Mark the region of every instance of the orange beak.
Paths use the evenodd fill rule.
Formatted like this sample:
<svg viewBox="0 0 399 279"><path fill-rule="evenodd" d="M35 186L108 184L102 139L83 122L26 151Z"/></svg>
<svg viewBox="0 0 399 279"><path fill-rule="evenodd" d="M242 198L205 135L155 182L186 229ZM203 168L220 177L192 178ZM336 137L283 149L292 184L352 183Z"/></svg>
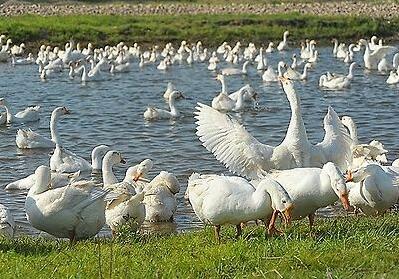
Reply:
<svg viewBox="0 0 399 279"><path fill-rule="evenodd" d="M348 170L345 176L346 176L345 182L347 183L348 182L352 182L353 180L353 173L349 170Z"/></svg>
<svg viewBox="0 0 399 279"><path fill-rule="evenodd" d="M287 225L291 224L292 216L292 211L294 207L292 203L291 205L290 205L282 212L283 214L283 218L285 222Z"/></svg>
<svg viewBox="0 0 399 279"><path fill-rule="evenodd" d="M134 175L133 176L133 181L137 182L141 177L143 175L142 172L140 172Z"/></svg>
<svg viewBox="0 0 399 279"><path fill-rule="evenodd" d="M343 205L344 209L348 211L349 209L350 211L350 203L348 199L348 193L346 192L340 194L340 199Z"/></svg>

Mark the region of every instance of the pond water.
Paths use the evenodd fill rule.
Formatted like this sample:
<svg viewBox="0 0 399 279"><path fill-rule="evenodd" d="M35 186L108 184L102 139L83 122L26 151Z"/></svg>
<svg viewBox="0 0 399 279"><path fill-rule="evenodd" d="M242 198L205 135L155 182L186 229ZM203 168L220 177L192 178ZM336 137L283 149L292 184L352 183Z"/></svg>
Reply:
<svg viewBox="0 0 399 279"><path fill-rule="evenodd" d="M155 65L149 65L140 70L136 62L131 73L109 76L109 80L82 85L78 79L70 80L67 75L67 71L44 82L40 80L36 65L13 67L7 64L0 64L0 78L1 96L7 99L14 113L30 105L36 104L41 105L41 121L28 126L44 135L49 135L48 125L51 111L58 106L67 106L73 113L59 121L59 131L66 148L88 159L94 145L106 144L117 150L121 151L128 163L115 169L117 177L122 180L126 168L150 157L155 165L149 176L153 177L163 169L174 173L180 181L181 190L178 196L179 205L173 223L166 224L146 225L146 230L158 230L183 231L202 227L184 196L188 177L193 171L208 173L227 173L226 169L204 148L196 137L193 111L197 102L208 104L220 90L220 83L213 78L215 74L206 69L207 64L173 65L171 69L165 72L158 71ZM319 48L319 61L311 71L308 81L296 83L296 88L300 95L303 115L309 139L314 142L320 142L324 136L323 121L328 105L332 105L338 114L351 116L357 122L360 142L368 142L373 139L381 140L390 152L388 158L392 160L398 157L399 141L399 128L397 119L399 104L399 88L385 84L386 76L373 72L365 72L363 68L356 68L351 88L343 91L323 91L318 88L319 75L327 71L346 74L348 66L332 57L331 48ZM278 145L285 135L290 116L289 104L278 83L268 84L263 83L259 72L251 65L248 77L227 77L228 91L234 91L249 82L260 94L259 108L235 114L251 133L262 142L272 145ZM0 202L11 209L19 222L18 234L38 234L36 230L29 226L23 210L26 192L21 191L3 191L7 183L31 174L40 164L48 164L50 151L20 151L15 144L15 134L20 125L13 125L0 127ZM167 107L162 96L168 81L172 81L188 98L177 103L182 112L182 117L174 121L145 122L142 115L148 105ZM269 62L276 68L277 62L283 58L288 63L293 52L291 52L268 54ZM340 214L334 207L320 211L322 216ZM362 61L360 53L355 59ZM109 234L106 228L103 233ZM222 67L230 66L222 63Z"/></svg>

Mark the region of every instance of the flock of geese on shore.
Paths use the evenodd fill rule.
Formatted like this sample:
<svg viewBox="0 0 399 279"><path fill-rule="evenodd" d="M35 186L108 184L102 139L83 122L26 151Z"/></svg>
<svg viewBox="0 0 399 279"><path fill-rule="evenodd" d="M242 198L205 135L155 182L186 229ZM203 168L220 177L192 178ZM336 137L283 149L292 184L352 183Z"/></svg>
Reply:
<svg viewBox="0 0 399 279"><path fill-rule="evenodd" d="M299 57L294 53L291 66L280 60L275 71L266 56L277 51L289 51L288 42L289 31L285 31L276 49L271 42L267 48L257 48L251 43L244 47L238 41L233 47L225 42L211 53L200 42L190 45L184 40L176 50L170 42L162 49L156 46L144 51L137 43L130 47L122 42L113 47L95 48L90 44L83 49L72 41L68 42L63 50L57 47L41 46L36 58L30 53L25 58L25 45L11 46L12 40L0 35L0 61L11 62L14 66L38 64L40 79L47 80L68 70L68 78L89 82L106 80L110 75L127 73L136 61L141 68L153 63L159 71L172 70L174 64L206 63L221 84L221 92L208 105L199 103L194 113L197 127L196 134L204 146L236 176L193 173L189 178L185 195L200 220L215 227L216 238L220 242L220 226L227 224L236 225L238 237L245 222L264 220L268 234L281 233L274 225L280 216L285 224L307 217L312 228L316 210L341 201L344 208L369 215L383 214L399 201L399 159L387 166L386 151L382 143L374 140L365 145L358 142L356 124L350 116L339 117L332 107L328 107L324 120L325 135L322 142L313 144L309 141L301 112L300 98L295 89L294 81L307 79L310 69L317 66L318 54L315 40L306 40L302 45ZM136 232L144 221L159 222L172 220L177 207L176 195L180 190L180 184L172 173L162 171L150 181L146 176L154 164L149 158L128 169L122 182L113 174L113 167L124 162L122 154L105 145L96 146L91 153L91 163L65 148L57 130L57 122L71 113L67 107L56 107L51 114L49 138L30 129L18 129L15 144L22 149L48 148L54 150L48 166L38 166L34 174L8 184L6 190L28 190L25 207L28 220L33 227L57 237L74 241L95 236L107 223L114 236L124 225ZM260 72L264 82L280 82L291 107L291 118L284 138L278 146L265 145L251 135L229 112L239 111L258 100L259 94L248 84L234 92L228 92L225 76L245 76L252 65ZM355 68L354 54L363 50L364 68L389 74L386 82L391 84L399 82L399 53L394 55L391 64L388 58L398 49L385 45L374 36L369 42L363 39L348 46L335 40L332 55L350 65L348 74L325 73L319 78L319 86L331 90L341 90L350 86ZM143 113L144 119L153 121L180 117L175 102L185 96L170 82L163 96L168 102L170 110L148 107ZM0 115L0 126L39 121L40 106L33 106L14 114L8 101L0 97L0 106L6 111ZM4 206L0 204L0 232L13 237L16 228L12 213ZM103 185L82 178L82 173L102 173ZM218 67L222 60L232 64L227 68Z"/></svg>

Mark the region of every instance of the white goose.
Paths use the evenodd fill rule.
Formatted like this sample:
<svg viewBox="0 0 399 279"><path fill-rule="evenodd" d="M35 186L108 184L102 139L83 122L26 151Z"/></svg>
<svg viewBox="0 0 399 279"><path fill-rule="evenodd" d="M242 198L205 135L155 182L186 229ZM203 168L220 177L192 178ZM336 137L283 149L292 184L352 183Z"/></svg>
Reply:
<svg viewBox="0 0 399 279"><path fill-rule="evenodd" d="M105 223L105 205L104 198L107 192L97 187L91 182L83 181L71 184L60 188L50 189L49 186L51 179L51 171L49 167L41 166L36 169L35 173L37 178L36 182L29 191L25 203L25 209L28 220L33 227L39 230L44 231L56 237L65 238L69 238L71 242L82 239L86 239L97 234Z"/></svg>
<svg viewBox="0 0 399 279"><path fill-rule="evenodd" d="M383 58L388 54L398 49L396 47L388 46L384 46L380 47L373 51L369 48L369 45L367 41L363 39L362 39L360 40L359 41L359 45L365 47L365 50L363 58L365 66L365 68L373 70L377 70L378 68L378 64L382 58Z"/></svg>
<svg viewBox="0 0 399 279"><path fill-rule="evenodd" d="M372 162L388 163L386 155L389 152L384 148L383 144L378 141L374 140L367 144L359 144L358 139L357 127L354 121L350 116L344 116L340 119L343 124L349 131L352 141L352 146L351 144L352 152L352 168L356 168L367 162L374 161Z"/></svg>
<svg viewBox="0 0 399 279"><path fill-rule="evenodd" d="M224 75L219 75L215 78L220 81L222 86L222 91L217 96L213 98L212 103L212 108L213 108L217 110L226 112L231 111L237 111L241 110L245 107L244 102L244 91L237 91L236 99L233 99L229 97L225 81Z"/></svg>
<svg viewBox="0 0 399 279"><path fill-rule="evenodd" d="M334 162L342 169L346 169L347 163L350 158L350 137L334 110L330 106L324 120L325 135L322 142L315 145L311 144L308 140L305 127L301 115L300 100L293 87L293 82L282 78L282 85L291 106L291 118L285 138L281 144L276 147L263 144L250 135L237 120L210 107L202 104L198 104L195 118L197 119L197 135L205 147L215 155L218 160L225 164L228 169L233 172L251 179L256 179L263 173L272 169L289 169L297 167L320 167L328 161Z"/></svg>
<svg viewBox="0 0 399 279"><path fill-rule="evenodd" d="M135 189L136 192L143 192L149 181L145 179L148 173L152 168L153 167L153 163L151 159L145 159L140 163L134 166L128 168L126 172L125 177L123 181L132 184Z"/></svg>
<svg viewBox="0 0 399 279"><path fill-rule="evenodd" d="M40 107L41 106L34 106L28 107L24 110L17 113L17 114L13 115L10 108L8 104L4 98L0 98L0 107L4 107L6 111L7 115L7 123L22 123L38 121L40 117L39 113Z"/></svg>
<svg viewBox="0 0 399 279"><path fill-rule="evenodd" d="M271 177L281 184L291 198L293 204L295 205L292 211L292 216L293 220L297 220L307 217L309 218L310 229L311 227L312 229L315 213L317 209L325 207L334 203L340 199L345 209L349 210L348 192L346 186L344 177L340 170L332 163L328 162L321 168L297 168L289 170L276 171L271 173Z"/></svg>
<svg viewBox="0 0 399 279"><path fill-rule="evenodd" d="M396 53L393 58L392 63L392 64L389 63L386 57L383 57L379 63L378 64L377 68L379 72L384 73L385 73L391 70L396 69L399 65L399 53Z"/></svg>
<svg viewBox="0 0 399 279"><path fill-rule="evenodd" d="M152 120L171 119L179 118L180 114L175 105L175 103L176 99L180 98L184 98L184 96L181 92L177 91L174 91L170 94L169 99L169 105L170 111L152 107L148 107L146 111L145 111L143 115L145 120Z"/></svg>
<svg viewBox="0 0 399 279"><path fill-rule="evenodd" d="M173 216L177 208L177 204L176 195L180 190L180 186L178 181L176 177L172 174L165 171L161 171L149 184L145 186L144 190L145 194L144 198L145 210L145 220L151 222L173 221Z"/></svg>
<svg viewBox="0 0 399 279"><path fill-rule="evenodd" d="M177 91L178 91L175 86L172 82L168 82L167 87L167 88L164 93L163 96L166 100L169 100L169 98L172 92Z"/></svg>
<svg viewBox="0 0 399 279"><path fill-rule="evenodd" d="M61 116L70 114L70 111L65 107L58 107L54 109L51 115L50 124L51 140L29 129L18 129L16 137L16 144L19 148L23 149L46 148L54 148L56 143L61 145L60 137L58 133L57 124L58 121Z"/></svg>
<svg viewBox="0 0 399 279"><path fill-rule="evenodd" d="M83 172L87 171L91 171L94 173L98 173L101 169L102 158L109 149L109 147L105 145L96 146L92 151L91 155L92 159L92 164L83 158L64 148L57 143L55 149L50 159L50 167L52 171L63 173L71 173L79 171Z"/></svg>
<svg viewBox="0 0 399 279"><path fill-rule="evenodd" d="M277 47L278 52L279 51L283 51L287 49L288 47L287 36L288 38L289 32L290 31L285 31L283 35L283 41L281 41Z"/></svg>
<svg viewBox="0 0 399 279"><path fill-rule="evenodd" d="M125 73L130 72L131 68L131 64L128 62L125 63L116 65L115 63L111 63L110 73L112 74L119 73Z"/></svg>
<svg viewBox="0 0 399 279"><path fill-rule="evenodd" d="M286 71L283 75L284 77L289 79L292 80L306 80L308 76L308 69L312 68L312 64L310 63L306 63L304 66L303 72L302 74L295 70L289 67L288 67Z"/></svg>
<svg viewBox="0 0 399 279"><path fill-rule="evenodd" d="M33 54L31 53L29 53L27 58L22 58L16 59L14 55L11 56L12 60L11 62L13 66L26 65L34 64L35 63L35 59L33 58Z"/></svg>
<svg viewBox="0 0 399 279"><path fill-rule="evenodd" d="M262 76L262 80L266 82L278 82L279 80L278 78L283 76L283 71L282 73L283 68L286 68L286 64L282 61L278 62L277 73L273 70L272 66L268 66L267 70L266 70Z"/></svg>
<svg viewBox="0 0 399 279"><path fill-rule="evenodd" d="M237 102L238 98L240 98L240 94L242 94L242 97L245 102L249 102L253 101L253 102L257 101L258 97L258 94L251 85L247 84L235 92L229 94L229 98ZM243 91L243 95L242 93Z"/></svg>
<svg viewBox="0 0 399 279"><path fill-rule="evenodd" d="M386 81L387 84L392 84L390 85L394 84L399 83L399 78L398 69L394 70L396 71L390 71L390 73Z"/></svg>
<svg viewBox="0 0 399 279"><path fill-rule="evenodd" d="M218 242L220 242L220 229L221 225L230 224L235 225L237 230L237 238L241 233L241 223L254 220L264 220L269 225L267 233L271 234L277 231L274 226L275 219L280 211L288 221L291 217L291 210L294 205L285 189L277 182L269 177L263 178L256 188L246 180L240 177L234 176L204 175L193 173L188 180L188 193L189 199L195 213L202 222L215 226L215 235Z"/></svg>
<svg viewBox="0 0 399 279"><path fill-rule="evenodd" d="M397 173L385 172L381 166L374 164L370 164L353 171L349 171L347 174L347 182L353 182L350 189L349 196L349 200L352 206L361 210L365 215L376 215L385 213L385 211L398 202L399 196L399 178Z"/></svg>
<svg viewBox="0 0 399 279"><path fill-rule="evenodd" d="M76 181L78 181L80 175L80 171L73 173L70 174L58 173L55 172L51 174L51 179L50 184L49 184L51 188L56 188L64 186L72 183ZM26 177L10 183L6 185L5 190L27 190L31 188L36 182L36 174L34 173Z"/></svg>
<svg viewBox="0 0 399 279"><path fill-rule="evenodd" d="M242 67L242 69L232 68L225 68L221 70L222 75L227 75L225 76L234 75L246 75L247 73L247 68L250 62L251 61L245 61Z"/></svg>
<svg viewBox="0 0 399 279"><path fill-rule="evenodd" d="M118 179L116 177L113 172L113 166L117 165L118 164L125 164L126 162L123 158L120 152L119 152L115 150L109 150L105 155L102 162L102 168L103 186L105 187L113 184L118 183Z"/></svg>
<svg viewBox="0 0 399 279"><path fill-rule="evenodd" d="M336 74L322 75L319 80L319 85L320 87L324 87L330 89L334 89L338 90L349 87L354 76L353 74L353 70L356 65L357 65L356 62L352 62L350 66L349 65L349 70L348 75L340 75Z"/></svg>
<svg viewBox="0 0 399 279"><path fill-rule="evenodd" d="M8 208L1 204L0 205L0 235L3 236L11 238L14 236L16 229L16 225L13 216Z"/></svg>

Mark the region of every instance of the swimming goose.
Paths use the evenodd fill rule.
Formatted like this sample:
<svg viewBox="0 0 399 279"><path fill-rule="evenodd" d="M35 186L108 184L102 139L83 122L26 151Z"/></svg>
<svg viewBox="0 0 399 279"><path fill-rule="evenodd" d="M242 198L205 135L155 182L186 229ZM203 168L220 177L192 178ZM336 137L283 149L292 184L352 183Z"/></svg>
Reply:
<svg viewBox="0 0 399 279"><path fill-rule="evenodd" d="M269 42L269 44L265 51L267 53L272 53L274 50L273 46L274 48L274 43L273 42Z"/></svg>
<svg viewBox="0 0 399 279"><path fill-rule="evenodd" d="M70 114L70 111L65 107L58 107L54 109L51 115L50 124L51 140L35 132L30 129L18 129L16 137L16 144L19 148L23 149L46 148L54 148L56 143L61 144L60 138L58 133L57 124L59 117Z"/></svg>
<svg viewBox="0 0 399 279"><path fill-rule="evenodd" d="M179 118L180 114L175 105L175 100L179 98L184 98L184 96L181 92L177 91L173 91L170 95L168 100L169 104L170 111L152 107L148 107L146 111L145 111L143 115L145 120L152 120L171 119Z"/></svg>
<svg viewBox="0 0 399 279"><path fill-rule="evenodd" d="M4 98L0 98L0 107L4 107L6 111L7 115L7 123L22 123L38 121L40 117L39 113L40 107L41 106L32 106L28 107L24 110L17 113L17 114L13 115L10 108L8 104Z"/></svg>
<svg viewBox="0 0 399 279"><path fill-rule="evenodd" d="M10 50L11 55L14 56L21 56L23 55L26 48L26 45L23 43L22 42L19 46L17 45L12 46Z"/></svg>
<svg viewBox="0 0 399 279"><path fill-rule="evenodd" d="M14 235L16 230L16 226L13 215L11 213L9 209L5 206L1 204L0 205L0 235L6 237L12 238Z"/></svg>
<svg viewBox="0 0 399 279"><path fill-rule="evenodd" d="M383 57L378 64L377 68L379 72L384 73L394 69L397 69L399 60L399 53L396 53L393 58L392 63L392 64L389 63L386 57Z"/></svg>
<svg viewBox="0 0 399 279"><path fill-rule="evenodd" d="M324 87L330 89L337 89L337 90L349 87L354 76L353 74L353 70L356 65L357 65L356 62L352 62L350 66L349 65L349 70L348 75L344 75L334 74L336 73L326 75L322 75L319 80L319 85L320 87Z"/></svg>
<svg viewBox="0 0 399 279"><path fill-rule="evenodd" d="M131 68L131 64L128 62L125 63L116 65L114 64L116 63L111 63L110 73L112 74L119 73L125 73L129 72Z"/></svg>
<svg viewBox="0 0 399 279"><path fill-rule="evenodd" d="M333 163L328 162L321 168L297 168L289 170L274 171L269 175L276 181L286 190L294 205L292 212L292 219L297 220L308 217L311 230L312 228L316 210L332 204L340 199L345 209L349 210L348 192L346 186L344 177L341 171Z"/></svg>
<svg viewBox="0 0 399 279"><path fill-rule="evenodd" d="M39 230L44 231L56 237L65 238L69 238L71 242L82 239L90 238L98 233L105 223L105 205L104 198L107 192L95 186L93 182L84 181L76 182L60 188L50 189L49 186L51 179L51 171L49 167L43 166L39 166L35 172L37 180L33 186L29 191L25 203L25 209L28 220L33 227Z"/></svg>
<svg viewBox="0 0 399 279"><path fill-rule="evenodd" d="M347 50L346 55L344 59L345 64L346 63L350 63L353 62L353 57L354 55L353 50L355 46L355 44L350 44L348 48L348 52Z"/></svg>
<svg viewBox="0 0 399 279"><path fill-rule="evenodd" d="M92 160L92 164L83 158L68 150L58 144L57 143L54 152L50 159L50 167L52 171L63 173L71 173L79 171L83 172L87 171L91 171L94 173L98 173L101 169L103 155L109 150L109 147L105 145L101 145L97 146L93 149L91 154Z"/></svg>
<svg viewBox="0 0 399 279"><path fill-rule="evenodd" d="M288 47L287 36L288 38L289 32L290 31L285 31L283 35L283 41L281 41L277 47L278 52L279 51L283 51L287 49Z"/></svg>
<svg viewBox="0 0 399 279"><path fill-rule="evenodd" d="M35 62L34 58L32 53L29 53L27 58L23 58L15 59L17 58L13 55L10 57L12 58L11 62L13 66L23 65L27 65L34 64Z"/></svg>
<svg viewBox="0 0 399 279"><path fill-rule="evenodd" d="M247 73L247 66L249 65L250 61L247 61L243 63L242 69L232 68L226 68L222 69L221 73L226 76L233 75L246 75Z"/></svg>
<svg viewBox="0 0 399 279"><path fill-rule="evenodd" d="M294 205L289 195L279 183L267 176L262 179L256 188L243 178L235 176L205 175L194 173L188 178L188 193L189 199L195 213L201 221L214 226L216 239L220 244L220 226L227 224L231 224L236 226L237 232L236 236L239 237L241 233L241 223L254 220L264 220L268 227L268 233L272 234L277 231L274 226L274 223L278 213L282 213L287 222L291 217L291 211Z"/></svg>
<svg viewBox="0 0 399 279"><path fill-rule="evenodd" d="M262 76L262 80L266 82L278 82L279 80L278 78L283 76L282 69L285 68L286 68L286 64L282 61L279 61L277 69L278 69L277 73L273 70L272 66L269 65L267 69Z"/></svg>
<svg viewBox="0 0 399 279"><path fill-rule="evenodd" d="M382 163L388 163L386 155L389 152L384 148L383 144L378 141L374 140L367 144L359 144L358 139L357 127L354 121L351 117L347 116L343 116L341 119L342 124L348 129L352 140L352 144L351 144L353 160L351 168L356 168L360 167L364 163L372 161Z"/></svg>
<svg viewBox="0 0 399 279"><path fill-rule="evenodd" d="M398 69L395 70L391 71L390 72L390 73L386 81L387 84L394 84L399 83L399 78Z"/></svg>
<svg viewBox="0 0 399 279"><path fill-rule="evenodd" d="M381 166L374 164L370 164L353 171L350 171L346 174L347 178L347 182L352 182L349 194L349 200L352 206L361 210L365 215L377 215L385 213L385 211L398 202L399 196L399 178L397 174L385 171Z"/></svg>
<svg viewBox="0 0 399 279"><path fill-rule="evenodd" d="M165 171L161 171L151 182L146 185L144 189L145 194L144 198L145 210L145 220L151 222L158 222L171 221L173 220L173 216L177 208L177 204L176 195L180 190L180 186L178 181L176 177L172 174Z"/></svg>
<svg viewBox="0 0 399 279"><path fill-rule="evenodd" d="M359 41L359 45L365 47L365 51L363 57L365 68L373 70L377 70L378 68L378 64L382 58L383 58L388 54L398 49L396 47L388 46L383 46L373 51L369 48L369 45L366 40L362 39L360 40Z"/></svg>
<svg viewBox="0 0 399 279"><path fill-rule="evenodd" d="M242 97L244 102L249 102L253 101L254 102L258 100L258 94L251 85L247 84L235 92L232 93L228 95L230 99L231 99L237 102L238 98L240 98L241 91L243 93Z"/></svg>
<svg viewBox="0 0 399 279"><path fill-rule="evenodd" d="M346 169L351 153L349 135L334 110L330 106L324 120L325 135L322 142L314 145L309 142L301 114L300 100L294 89L292 81L282 78L282 85L290 104L291 110L291 118L286 135L281 144L275 147L263 144L248 133L245 129L234 117L222 113L208 106L198 103L195 114L197 129L196 133L205 148L213 153L218 160L225 164L230 171L239 175L252 179L256 179L263 173L272 169L289 169L297 167L320 167L329 161L333 162L341 169Z"/></svg>
<svg viewBox="0 0 399 279"><path fill-rule="evenodd" d="M307 79L308 75L308 69L312 68L312 64L310 63L306 63L304 66L303 72L302 74L295 70L289 67L288 67L286 71L283 75L284 77L289 79L292 80L303 80Z"/></svg>
<svg viewBox="0 0 399 279"><path fill-rule="evenodd" d="M238 111L243 109L244 107L244 101L243 97L244 93L243 91L238 91L236 100L230 98L227 92L225 80L224 75L219 75L215 78L220 81L222 86L222 92L217 95L217 96L213 98L212 103L212 108L213 108L220 111Z"/></svg>
<svg viewBox="0 0 399 279"><path fill-rule="evenodd" d="M0 51L0 62L7 62L10 57L10 51L9 53L10 46L12 43L11 39L8 39L6 43L6 45L3 45L1 50Z"/></svg>
<svg viewBox="0 0 399 279"><path fill-rule="evenodd" d="M80 171L77 172L68 174L60 173L53 172L51 175L50 187L52 188L56 188L64 186L72 183L79 180L80 176ZM31 188L36 182L36 174L34 173L26 177L10 183L6 185L5 190L27 190Z"/></svg>

